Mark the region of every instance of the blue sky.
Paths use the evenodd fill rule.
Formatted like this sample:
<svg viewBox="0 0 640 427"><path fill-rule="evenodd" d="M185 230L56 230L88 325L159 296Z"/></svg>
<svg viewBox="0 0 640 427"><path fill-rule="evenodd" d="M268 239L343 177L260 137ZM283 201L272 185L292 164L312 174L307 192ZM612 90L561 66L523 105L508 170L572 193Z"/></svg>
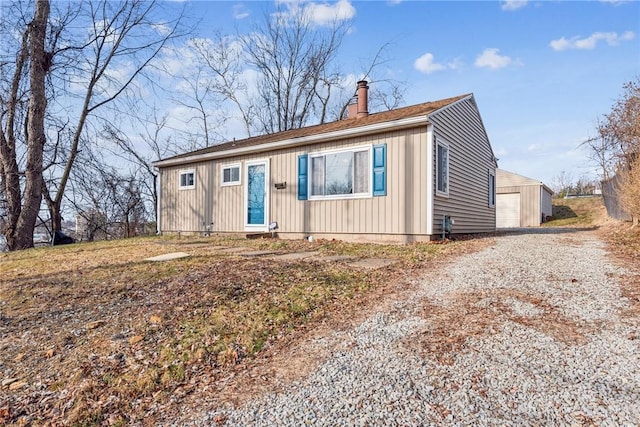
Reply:
<svg viewBox="0 0 640 427"><path fill-rule="evenodd" d="M586 158L586 152L577 147L583 140L595 135L595 121L609 111L614 101L621 95L623 83L640 76L640 2L606 1L525 1L509 2L487 1L342 1L294 3L313 8L319 22L335 13L350 19L351 29L343 45L340 62L344 72L350 72L349 64L354 63L353 73L385 43L390 43L386 73L406 84L405 105L409 105L474 92L488 134L501 168L552 184L562 170L575 178L595 176L595 168ZM201 19L197 32L200 37L209 37L215 30L229 33L250 28L252 21L260 20L265 12L274 7L274 2L258 1L230 2L199 1L186 3L189 14Z"/></svg>

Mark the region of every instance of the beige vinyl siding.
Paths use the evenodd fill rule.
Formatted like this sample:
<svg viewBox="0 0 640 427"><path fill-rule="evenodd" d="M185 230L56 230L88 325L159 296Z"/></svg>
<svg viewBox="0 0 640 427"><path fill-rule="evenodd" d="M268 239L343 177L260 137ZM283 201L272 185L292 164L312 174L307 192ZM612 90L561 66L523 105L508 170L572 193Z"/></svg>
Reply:
<svg viewBox="0 0 640 427"><path fill-rule="evenodd" d="M539 186L541 185L540 181L536 181L536 180L500 169L497 169L497 174L496 178L498 187L503 186L513 186L532 185Z"/></svg>
<svg viewBox="0 0 640 427"><path fill-rule="evenodd" d="M434 194L434 203L433 232L436 236L442 232L442 220L444 215L450 215L454 222L452 233L467 233L490 232L495 230L495 206L489 206L489 173L496 171L493 153L480 117L472 98L468 98L451 105L430 116L435 139L433 149L435 154L437 141L445 141L449 147L449 197ZM436 179L434 175L434 192Z"/></svg>
<svg viewBox="0 0 640 427"><path fill-rule="evenodd" d="M280 181L287 181L287 190L276 190L272 193L273 219L278 221L280 233L302 233L306 235L342 234L372 234L401 236L426 233L426 203L424 195L424 187L426 180L413 175L413 171L420 170L420 158L426 158L425 129L415 129L395 132L300 148L278 153L272 157L272 170L281 173ZM375 144L387 143L387 196L331 200L297 200L297 159L300 155Z"/></svg>
<svg viewBox="0 0 640 427"><path fill-rule="evenodd" d="M547 217L552 216L552 194L543 187L541 187L541 216L545 222Z"/></svg>
<svg viewBox="0 0 640 427"><path fill-rule="evenodd" d="M214 232L244 233L245 204L244 200L245 174L245 161L268 159L270 166L270 179L268 183L270 196L269 220L278 222L278 232L282 237L298 237L304 235L331 235L355 238L376 235L378 240L411 241L422 236L426 238L427 194L426 162L427 154L426 127L421 127L327 143L209 161L194 165L163 168L162 173L161 225L164 232L187 231L199 231L202 223L211 217ZM332 200L311 200L301 201L297 199L298 155L387 143L387 196ZM221 166L235 163L241 163L241 185L220 186ZM196 168L196 185L194 190L178 190L178 180L179 169ZM275 189L275 183L285 183L286 189ZM201 183L207 182L209 192Z"/></svg>
<svg viewBox="0 0 640 427"><path fill-rule="evenodd" d="M212 163L198 163L191 165L184 165L167 168L163 168L160 175L162 192L160 210L162 231L181 232L193 232L203 230L203 224L211 223L213 214L211 209L212 195L208 190L213 184L213 178L211 172ZM191 169L195 171L194 189L179 189L180 172Z"/></svg>
<svg viewBox="0 0 640 427"><path fill-rule="evenodd" d="M539 226L541 221L540 200L540 186L530 185L523 186L502 186L497 189L497 194L520 193L520 227L524 227Z"/></svg>
<svg viewBox="0 0 640 427"><path fill-rule="evenodd" d="M496 177L497 189L497 194L514 193L521 193L520 218L520 227L534 227L539 226L545 217L551 215L552 195L544 185L539 181L514 173L498 169Z"/></svg>

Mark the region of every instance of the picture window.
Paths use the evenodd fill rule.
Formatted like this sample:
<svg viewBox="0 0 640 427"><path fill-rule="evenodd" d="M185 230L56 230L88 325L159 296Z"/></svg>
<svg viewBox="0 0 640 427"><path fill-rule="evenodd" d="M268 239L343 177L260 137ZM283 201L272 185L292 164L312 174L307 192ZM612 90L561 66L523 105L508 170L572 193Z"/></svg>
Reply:
<svg viewBox="0 0 640 427"><path fill-rule="evenodd" d="M310 195L312 199L325 198L343 198L363 196L371 196L370 186L372 171L370 147L347 150L315 154L310 154Z"/></svg>

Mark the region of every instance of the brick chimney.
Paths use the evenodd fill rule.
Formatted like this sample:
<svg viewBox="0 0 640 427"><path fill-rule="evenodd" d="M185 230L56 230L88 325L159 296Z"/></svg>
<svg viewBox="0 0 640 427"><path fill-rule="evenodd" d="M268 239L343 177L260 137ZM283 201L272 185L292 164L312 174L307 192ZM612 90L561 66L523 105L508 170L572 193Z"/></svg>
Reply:
<svg viewBox="0 0 640 427"><path fill-rule="evenodd" d="M359 118L368 116L368 88L367 81L362 80L362 81L357 82L357 112L356 117Z"/></svg>
<svg viewBox="0 0 640 427"><path fill-rule="evenodd" d="M357 86L356 95L352 99L348 107L348 118L359 118L368 116L368 88L367 81L362 80L362 81L357 82Z"/></svg>

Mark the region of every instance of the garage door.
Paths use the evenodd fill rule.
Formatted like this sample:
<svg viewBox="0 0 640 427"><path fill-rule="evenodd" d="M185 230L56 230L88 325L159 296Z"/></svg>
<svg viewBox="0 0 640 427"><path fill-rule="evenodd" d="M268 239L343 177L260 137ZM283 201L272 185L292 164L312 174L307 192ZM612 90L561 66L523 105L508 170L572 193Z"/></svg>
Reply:
<svg viewBox="0 0 640 427"><path fill-rule="evenodd" d="M496 205L496 228L503 228L520 227L520 193L510 193L506 194L497 194Z"/></svg>

